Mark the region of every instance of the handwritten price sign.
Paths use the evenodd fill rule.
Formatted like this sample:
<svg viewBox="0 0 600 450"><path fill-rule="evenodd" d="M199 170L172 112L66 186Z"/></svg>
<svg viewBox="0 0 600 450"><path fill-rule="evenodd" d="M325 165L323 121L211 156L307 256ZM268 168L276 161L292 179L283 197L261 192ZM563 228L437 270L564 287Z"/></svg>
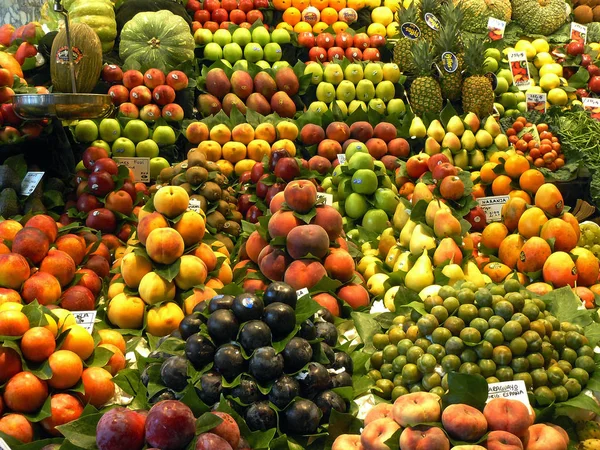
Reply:
<svg viewBox="0 0 600 450"><path fill-rule="evenodd" d="M146 183L150 182L150 158L144 157L131 157L127 158L123 157L113 158L117 163L124 165L130 169L134 172L135 181L138 182Z"/></svg>
<svg viewBox="0 0 600 450"><path fill-rule="evenodd" d="M91 334L93 330L97 311L74 311L72 313L75 318L77 324L82 326Z"/></svg>

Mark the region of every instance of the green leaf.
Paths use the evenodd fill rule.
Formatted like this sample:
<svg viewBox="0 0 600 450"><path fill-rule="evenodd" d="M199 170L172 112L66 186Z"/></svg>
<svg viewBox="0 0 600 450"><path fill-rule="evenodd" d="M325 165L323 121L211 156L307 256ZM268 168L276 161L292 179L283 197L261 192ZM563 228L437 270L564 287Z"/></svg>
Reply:
<svg viewBox="0 0 600 450"><path fill-rule="evenodd" d="M65 440L62 438L50 438L48 439L36 440L28 444L11 445L11 450L40 450L48 445L55 444L60 444ZM6 442L11 444L8 441Z"/></svg>
<svg viewBox="0 0 600 450"><path fill-rule="evenodd" d="M400 450L399 444L400 438L400 436L402 432L402 428L398 428L394 433L389 439L385 441L385 445L391 450Z"/></svg>
<svg viewBox="0 0 600 450"><path fill-rule="evenodd" d="M596 414L600 414L600 407L594 398L590 397L583 392L577 396L564 402L559 403L556 405L555 416L568 416L573 413L576 413L582 410L587 412L590 411Z"/></svg>
<svg viewBox="0 0 600 450"><path fill-rule="evenodd" d="M140 371L137 369L123 369L113 378L113 382L129 395L134 396L138 391L141 383L140 378Z"/></svg>
<svg viewBox="0 0 600 450"><path fill-rule="evenodd" d="M302 296L298 301L296 307L296 324L299 325L303 323L306 320L312 317L322 306L316 302L308 296Z"/></svg>
<svg viewBox="0 0 600 450"><path fill-rule="evenodd" d="M178 258L173 264L169 265L162 265L156 264L154 272L156 273L169 282L172 282L175 277L179 274L181 260Z"/></svg>
<svg viewBox="0 0 600 450"><path fill-rule="evenodd" d="M101 347L96 347L94 351L90 357L85 361L85 367L104 367L108 362L114 353L107 348Z"/></svg>
<svg viewBox="0 0 600 450"><path fill-rule="evenodd" d="M584 327L590 325L592 322L589 311L578 309L581 304L581 301L578 296L574 294L570 287L567 286L562 288L554 290L540 298L548 305L549 310L560 322L570 322Z"/></svg>
<svg viewBox="0 0 600 450"><path fill-rule="evenodd" d="M15 171L20 178L22 180L28 172L28 168L27 163L23 154L12 156L5 159L3 165L7 165L14 171Z"/></svg>
<svg viewBox="0 0 600 450"><path fill-rule="evenodd" d="M207 432L211 430L219 425L223 422L222 418L216 415L209 412L206 412L200 416L196 421L196 434L199 434Z"/></svg>
<svg viewBox="0 0 600 450"><path fill-rule="evenodd" d="M22 414L31 422L36 423L42 421L42 420L51 416L51 396L48 397L43 405L40 410L35 413L27 414Z"/></svg>
<svg viewBox="0 0 600 450"><path fill-rule="evenodd" d="M488 385L485 379L479 375L473 375L454 372L448 373L448 392L444 395L443 400L444 405L456 404L463 403L474 407L482 411L488 398Z"/></svg>
<svg viewBox="0 0 600 450"><path fill-rule="evenodd" d="M365 346L363 351L371 353L375 350L372 343L373 336L377 333L381 332L381 327L379 323L376 319L377 315L373 315L369 313L356 312L352 312L351 317L355 324L356 330Z"/></svg>
<svg viewBox="0 0 600 450"><path fill-rule="evenodd" d="M328 429L329 435L327 442L330 447L337 437L343 434L359 434L362 427L363 426L362 421L357 418L352 414L341 413L334 409L332 409L329 421L329 425Z"/></svg>
<svg viewBox="0 0 600 450"><path fill-rule="evenodd" d="M451 102L447 101L446 105L443 109L440 114L440 120L445 128L446 128L448 123L452 117L458 115Z"/></svg>
<svg viewBox="0 0 600 450"><path fill-rule="evenodd" d="M65 436L68 441L77 446L86 449L92 449L96 447L96 428L99 421L103 415L102 412L83 416L78 419L69 423L55 427Z"/></svg>

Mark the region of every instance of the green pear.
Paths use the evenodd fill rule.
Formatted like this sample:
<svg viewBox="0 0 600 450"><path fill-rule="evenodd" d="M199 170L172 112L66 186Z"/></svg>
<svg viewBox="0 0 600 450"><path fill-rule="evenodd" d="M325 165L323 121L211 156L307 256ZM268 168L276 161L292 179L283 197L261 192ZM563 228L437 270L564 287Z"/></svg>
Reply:
<svg viewBox="0 0 600 450"><path fill-rule="evenodd" d="M453 286L457 281L464 280L465 276L463 271L459 264L448 264L442 268L442 274L449 278L448 285Z"/></svg>
<svg viewBox="0 0 600 450"><path fill-rule="evenodd" d="M412 254L416 256L420 254L424 249L428 250L436 248L436 241L430 228L423 224L417 224L412 234L409 245L409 249Z"/></svg>
<svg viewBox="0 0 600 450"><path fill-rule="evenodd" d="M484 130L485 130L494 138L500 134L501 134L501 129L499 124L493 116L488 116L484 126Z"/></svg>
<svg viewBox="0 0 600 450"><path fill-rule="evenodd" d="M432 264L426 250L423 250L422 254L415 262L406 275L404 282L405 286L414 291L418 292L430 285L434 284L435 279L434 277Z"/></svg>
<svg viewBox="0 0 600 450"><path fill-rule="evenodd" d="M469 155L467 151L468 150L462 149L455 153L454 155L454 165L464 170L468 169L469 165Z"/></svg>
<svg viewBox="0 0 600 450"><path fill-rule="evenodd" d="M476 140L475 135L471 130L465 130L461 138L461 143L462 147L468 151L473 151L471 150L475 149L476 144Z"/></svg>
<svg viewBox="0 0 600 450"><path fill-rule="evenodd" d="M358 82L356 86L356 98L361 101L368 102L375 97L375 88L373 84L370 80L363 79Z"/></svg>
<svg viewBox="0 0 600 450"><path fill-rule="evenodd" d="M441 143L446 133L440 121L436 119L431 122L427 130L427 136L434 139L439 143Z"/></svg>
<svg viewBox="0 0 600 450"><path fill-rule="evenodd" d="M364 73L363 69L361 65L356 63L350 63L344 70L344 75L345 79L350 81L355 84L359 83L364 77Z"/></svg>
<svg viewBox="0 0 600 450"><path fill-rule="evenodd" d="M377 84L375 91L376 97L380 99L386 103L395 97L395 88L394 84L390 81L384 80Z"/></svg>
<svg viewBox="0 0 600 450"><path fill-rule="evenodd" d="M325 68L323 74L325 82L331 83L335 85L340 84L343 79L344 81L344 72L339 64L335 64L329 63Z"/></svg>
<svg viewBox="0 0 600 450"><path fill-rule="evenodd" d="M417 225L417 223L409 219L406 222L400 233L399 240L400 245L405 248L409 248L411 236L414 230Z"/></svg>
<svg viewBox="0 0 600 450"><path fill-rule="evenodd" d="M463 122L459 116L452 116L448 122L446 129L451 132L460 137L464 132L465 128Z"/></svg>
<svg viewBox="0 0 600 450"><path fill-rule="evenodd" d="M415 186L413 193L412 199L413 205L417 205L418 201L423 200L428 203L433 200L433 195L428 185L419 181Z"/></svg>
<svg viewBox="0 0 600 450"><path fill-rule="evenodd" d="M371 62L365 66L364 71L364 77L369 80L376 84L380 83L383 79L383 70L381 65L377 63Z"/></svg>
<svg viewBox="0 0 600 450"><path fill-rule="evenodd" d="M456 134L452 132L447 132L445 135L441 145L443 149L444 148L448 148L454 154L458 152L461 148L461 144L460 140Z"/></svg>
<svg viewBox="0 0 600 450"><path fill-rule="evenodd" d="M401 253L394 264L393 269L394 272L400 271L407 272L412 268L413 264L410 258L413 255L408 251L404 251L406 252Z"/></svg>
<svg viewBox="0 0 600 450"><path fill-rule="evenodd" d="M504 133L500 134L494 138L494 143L498 148L500 150L506 150L509 146L508 138Z"/></svg>
<svg viewBox="0 0 600 450"><path fill-rule="evenodd" d="M355 112L358 108L362 108L365 112L367 111L367 107L365 102L358 100L352 100L348 106L348 113L351 114Z"/></svg>
<svg viewBox="0 0 600 450"><path fill-rule="evenodd" d="M441 209L435 214L433 227L435 235L439 238L450 237L460 237L461 233L461 225L459 221L452 213L449 208L447 209Z"/></svg>
<svg viewBox="0 0 600 450"><path fill-rule="evenodd" d="M482 151L477 149L470 156L469 163L472 168L473 169L477 170L481 168L485 162L485 156Z"/></svg>
<svg viewBox="0 0 600 450"><path fill-rule="evenodd" d="M393 226L396 230L402 230L410 218L410 215L408 211L408 207L406 205L403 201L399 201L398 206L397 204L396 209L392 218L392 222Z"/></svg>
<svg viewBox="0 0 600 450"><path fill-rule="evenodd" d="M443 209L449 209L449 207L443 202L438 199L434 200L429 203L425 213L426 217L426 221L427 225L432 226L434 225L434 219L437 212Z"/></svg>
<svg viewBox="0 0 600 450"><path fill-rule="evenodd" d="M448 149L443 149L441 153L445 155L448 159L451 164L454 164L454 160L452 152Z"/></svg>
<svg viewBox="0 0 600 450"><path fill-rule="evenodd" d="M493 144L493 138L489 132L483 129L481 129L477 131L476 136L476 141L479 148L481 149L489 147Z"/></svg>
<svg viewBox="0 0 600 450"><path fill-rule="evenodd" d="M465 116L464 121L464 123L468 126L473 133L476 133L479 129L480 125L480 121L477 115L471 112L470 112Z"/></svg>
<svg viewBox="0 0 600 450"><path fill-rule="evenodd" d="M339 84L336 89L336 95L337 99L348 103L355 99L356 92L354 84L347 80L342 80Z"/></svg>
<svg viewBox="0 0 600 450"><path fill-rule="evenodd" d="M373 109L381 114L385 114L386 108L386 106L383 100L379 98L375 98L370 100L368 104L369 108Z"/></svg>
<svg viewBox="0 0 600 450"><path fill-rule="evenodd" d="M332 102L335 98L335 88L333 84L326 82L322 82L317 86L316 93L317 99L322 102L328 103Z"/></svg>
<svg viewBox="0 0 600 450"><path fill-rule="evenodd" d="M388 102L387 107L388 114L393 115L404 113L406 111L406 107L404 101L401 99L395 98L393 99L392 99Z"/></svg>
<svg viewBox="0 0 600 450"><path fill-rule="evenodd" d="M433 255L433 262L435 266L439 266L448 261L452 263L460 264L462 262L463 256L459 246L456 243L454 239L450 237L446 237L441 240Z"/></svg>
<svg viewBox="0 0 600 450"><path fill-rule="evenodd" d="M426 140L424 148L425 153L426 153L430 156L441 152L441 146L436 139L432 137L428 137Z"/></svg>
<svg viewBox="0 0 600 450"><path fill-rule="evenodd" d="M325 113L328 109L328 108L326 103L322 101L317 101L311 103L308 109L310 111L320 113Z"/></svg>
<svg viewBox="0 0 600 450"><path fill-rule="evenodd" d="M305 67L304 74L310 74L311 76L311 84L316 85L317 85L323 80L323 76L324 74L322 66L319 64L310 64Z"/></svg>
<svg viewBox="0 0 600 450"><path fill-rule="evenodd" d="M427 134L425 125L420 117L416 116L412 120L411 125L409 129L409 133L411 138L424 138Z"/></svg>
<svg viewBox="0 0 600 450"><path fill-rule="evenodd" d="M468 260L463 270L466 281L474 283L478 288L483 288L486 284L485 279L474 261Z"/></svg>

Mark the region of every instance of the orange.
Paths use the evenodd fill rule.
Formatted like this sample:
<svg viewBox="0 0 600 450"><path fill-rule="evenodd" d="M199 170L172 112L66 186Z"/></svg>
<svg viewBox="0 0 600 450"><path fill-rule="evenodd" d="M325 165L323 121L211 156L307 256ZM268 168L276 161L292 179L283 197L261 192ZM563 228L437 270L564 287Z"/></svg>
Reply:
<svg viewBox="0 0 600 450"><path fill-rule="evenodd" d="M338 19L338 13L335 9L331 7L326 7L328 8L324 8L321 12L321 20L329 25L331 25L335 23Z"/></svg>
<svg viewBox="0 0 600 450"><path fill-rule="evenodd" d="M336 34L346 31L349 26L348 23L341 21L337 21L331 25Z"/></svg>
<svg viewBox="0 0 600 450"><path fill-rule="evenodd" d="M315 7L320 11L329 6L329 1L327 0L310 0L310 5Z"/></svg>
<svg viewBox="0 0 600 450"><path fill-rule="evenodd" d="M126 344L125 340L122 335L118 331L109 329L105 329L103 330L99 330L98 333L101 339L99 345L106 344L110 344L116 346L124 355L126 352Z"/></svg>
<svg viewBox="0 0 600 450"><path fill-rule="evenodd" d="M12 310L5 310L0 313L0 336L22 336L29 328L29 322L26 315L20 311ZM14 303L20 307L22 305Z"/></svg>
<svg viewBox="0 0 600 450"><path fill-rule="evenodd" d="M519 184L522 189L534 195L540 187L545 183L545 179L543 174L539 170L535 169L528 169L520 176L519 180Z"/></svg>
<svg viewBox="0 0 600 450"><path fill-rule="evenodd" d="M488 184L492 183L498 176L493 170L498 164L493 162L487 162L480 168L480 174L481 182Z"/></svg>
<svg viewBox="0 0 600 450"><path fill-rule="evenodd" d="M531 204L532 201L530 195L526 192L522 190L513 190L508 194L510 198L521 198L529 204Z"/></svg>
<svg viewBox="0 0 600 450"><path fill-rule="evenodd" d="M300 12L307 8L309 5L310 7L310 1L308 0L292 0L292 6L298 9Z"/></svg>
<svg viewBox="0 0 600 450"><path fill-rule="evenodd" d="M246 146L240 142L226 142L222 148L223 158L233 164L245 158L246 156Z"/></svg>
<svg viewBox="0 0 600 450"><path fill-rule="evenodd" d="M335 9L338 12L342 9L346 7L346 0L329 0L329 7L331 7Z"/></svg>
<svg viewBox="0 0 600 450"><path fill-rule="evenodd" d="M301 22L296 23L293 29L293 31L297 33L308 32L312 32L312 27L309 23L300 21Z"/></svg>
<svg viewBox="0 0 600 450"><path fill-rule="evenodd" d="M273 5L277 10L284 11L291 6L291 0L274 0L273 3Z"/></svg>
<svg viewBox="0 0 600 450"><path fill-rule="evenodd" d="M83 370L83 364L80 357L72 351L61 349L52 354L48 359L50 367L52 371L52 377L48 380L48 384L55 389L67 389L77 384L81 377Z"/></svg>
<svg viewBox="0 0 600 450"><path fill-rule="evenodd" d="M511 185L512 179L506 175L499 175L492 183L492 191L493 195L497 196L502 195L508 195L512 189Z"/></svg>
<svg viewBox="0 0 600 450"><path fill-rule="evenodd" d="M288 7L284 12L282 17L285 22L292 26L293 26L299 23L301 19L301 13L299 9L294 7Z"/></svg>
<svg viewBox="0 0 600 450"><path fill-rule="evenodd" d="M329 26L327 23L320 21L321 22L317 22L313 27L313 33L318 34L319 34L325 31Z"/></svg>
<svg viewBox="0 0 600 450"><path fill-rule="evenodd" d="M365 1L363 0L348 0L347 3L347 7L351 8L358 12L361 9L365 7Z"/></svg>
<svg viewBox="0 0 600 450"><path fill-rule="evenodd" d="M261 162L264 156L270 156L271 152L271 146L266 140L262 139L256 139L249 143L247 149L248 157L253 160L257 162Z"/></svg>
<svg viewBox="0 0 600 450"><path fill-rule="evenodd" d="M483 273L487 274L494 283L500 283L513 271L509 267L502 263L498 262L492 262L485 265L483 269Z"/></svg>
<svg viewBox="0 0 600 450"><path fill-rule="evenodd" d="M26 359L35 362L41 362L46 360L54 351L56 347L55 337L51 331L43 327L35 327L28 330L23 336L20 345L21 351Z"/></svg>
<svg viewBox="0 0 600 450"><path fill-rule="evenodd" d="M523 156L518 154L509 156L506 160L504 165L504 169L508 176L514 179L518 179L523 173L530 169L530 165L528 160Z"/></svg>
<svg viewBox="0 0 600 450"><path fill-rule="evenodd" d="M528 239L535 236L539 236L543 225L548 221L548 219L544 212L539 207L533 207L526 210L521 216L518 223L518 231L524 238Z"/></svg>
<svg viewBox="0 0 600 450"><path fill-rule="evenodd" d="M202 142L198 147L198 150L205 155L207 160L215 162L221 158L222 149L220 144L218 142L211 140Z"/></svg>
<svg viewBox="0 0 600 450"><path fill-rule="evenodd" d="M223 174L228 177L233 173L234 167L233 169L233 164L229 161L221 159L216 162L217 165Z"/></svg>
<svg viewBox="0 0 600 450"><path fill-rule="evenodd" d="M492 222L486 226L482 233L481 240L481 244L482 244L489 249L495 250L499 249L502 242L508 235L508 229L503 223L499 222Z"/></svg>
<svg viewBox="0 0 600 450"><path fill-rule="evenodd" d="M479 198L487 196L486 195L485 188L482 184L478 183L474 185L472 190L472 194L475 198Z"/></svg>
<svg viewBox="0 0 600 450"><path fill-rule="evenodd" d="M84 388L84 399L94 407L98 408L106 404L114 395L115 387L111 374L105 369L98 367L91 367L84 370L81 376Z"/></svg>
<svg viewBox="0 0 600 450"><path fill-rule="evenodd" d="M68 327L69 333L65 338L61 347L64 350L69 350L75 353L83 360L88 359L92 354L95 348L94 341L90 333L80 325L73 325Z"/></svg>

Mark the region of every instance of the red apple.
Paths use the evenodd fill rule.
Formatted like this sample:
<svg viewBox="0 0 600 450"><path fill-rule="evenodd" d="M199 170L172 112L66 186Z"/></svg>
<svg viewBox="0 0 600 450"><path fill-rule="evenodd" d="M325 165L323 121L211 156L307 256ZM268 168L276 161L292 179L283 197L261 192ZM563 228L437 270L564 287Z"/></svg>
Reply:
<svg viewBox="0 0 600 450"><path fill-rule="evenodd" d="M359 33L354 36L353 41L353 45L358 48L362 51L370 46L370 37L365 33Z"/></svg>
<svg viewBox="0 0 600 450"><path fill-rule="evenodd" d="M585 50L585 46L582 40L573 40L575 41L571 41L566 47L566 50L569 55L574 56L578 55L583 54Z"/></svg>
<svg viewBox="0 0 600 450"><path fill-rule="evenodd" d="M102 158L98 159L93 163L92 168L92 173L105 171L112 175L117 175L118 171L118 166L116 162L111 158Z"/></svg>
<svg viewBox="0 0 600 450"><path fill-rule="evenodd" d="M124 102L126 103L122 103L119 107L119 113L125 117L133 119L137 119L139 116L139 110L137 106L130 102Z"/></svg>
<svg viewBox="0 0 600 450"><path fill-rule="evenodd" d="M119 66L112 64L107 64L103 66L102 73L102 79L107 82L114 83L122 81L124 75L122 70Z"/></svg>
<svg viewBox="0 0 600 450"><path fill-rule="evenodd" d="M157 105L153 104L148 104L143 107L140 111L140 119L146 122L154 122L161 117L161 110Z"/></svg>
<svg viewBox="0 0 600 450"><path fill-rule="evenodd" d="M428 165L429 155L423 153L414 155L409 158L406 163L406 172L411 178L416 179L429 170Z"/></svg>
<svg viewBox="0 0 600 450"><path fill-rule="evenodd" d="M171 87L167 85L162 85L155 88L152 93L152 96L156 104L163 106L174 102L176 97L175 90Z"/></svg>
<svg viewBox="0 0 600 450"><path fill-rule="evenodd" d="M380 52L378 48L371 47L373 48L368 48L363 51L363 55L362 59L365 61L379 61L381 58Z"/></svg>
<svg viewBox="0 0 600 450"><path fill-rule="evenodd" d="M337 47L332 47L327 50L327 58L330 62L337 61L335 60L340 61L344 58L345 54L344 50L340 47L335 46Z"/></svg>
<svg viewBox="0 0 600 450"><path fill-rule="evenodd" d="M448 162L444 162L434 166L432 170L431 169L433 180L438 181L442 180L448 176L453 176L458 173L458 169L452 164Z"/></svg>
<svg viewBox="0 0 600 450"><path fill-rule="evenodd" d="M15 128L11 126L5 126L0 132L0 142L7 144L13 143L19 140L21 136L19 131Z"/></svg>
<svg viewBox="0 0 600 450"><path fill-rule="evenodd" d="M4 120L4 123L15 127L20 126L23 120L16 115L14 111L13 104L11 103L4 103L0 105L0 112Z"/></svg>
<svg viewBox="0 0 600 450"><path fill-rule="evenodd" d="M600 75L600 69L597 65L593 64L591 64L586 67L586 68L590 76L591 77Z"/></svg>
<svg viewBox="0 0 600 450"><path fill-rule="evenodd" d="M104 148L92 146L86 149L83 153L82 157L82 161L85 168L92 170L95 163L98 160L109 157L108 152Z"/></svg>
<svg viewBox="0 0 600 450"><path fill-rule="evenodd" d="M252 24L259 20L264 22L264 17L262 12L256 9L252 10L247 13L246 14L246 20L251 24Z"/></svg>
<svg viewBox="0 0 600 450"><path fill-rule="evenodd" d="M165 84L165 75L160 69L151 68L145 72L144 77L144 85L150 89L153 89L160 85Z"/></svg>
<svg viewBox="0 0 600 450"><path fill-rule="evenodd" d="M581 62L581 66L586 67L587 67L592 63L592 59L590 55L584 53L584 54L580 55L582 56Z"/></svg>
<svg viewBox="0 0 600 450"><path fill-rule="evenodd" d="M143 85L144 81L144 76L140 71L134 70L127 70L123 75L123 85L129 89L133 89L134 87Z"/></svg>
<svg viewBox="0 0 600 450"><path fill-rule="evenodd" d="M0 103L5 103L10 102L15 93L12 88L11 88L7 86L3 86L5 87L0 87Z"/></svg>
<svg viewBox="0 0 600 450"><path fill-rule="evenodd" d="M313 33L311 32L302 32L298 34L298 43L302 46L307 48L311 48L315 46L315 38Z"/></svg>
<svg viewBox="0 0 600 450"><path fill-rule="evenodd" d="M320 47L312 47L309 51L309 59L312 61L318 61L323 62L327 60L327 52L324 48Z"/></svg>
<svg viewBox="0 0 600 450"><path fill-rule="evenodd" d="M325 49L329 49L335 45L335 39L333 35L329 33L322 33L316 36L316 45Z"/></svg>
<svg viewBox="0 0 600 450"><path fill-rule="evenodd" d="M181 122L184 118L184 112L181 106L175 103L171 103L164 106L162 112L162 116L166 121L173 122Z"/></svg>
<svg viewBox="0 0 600 450"><path fill-rule="evenodd" d="M370 37L370 46L376 48L384 46L386 43L386 39L385 37L381 35L375 34Z"/></svg>
<svg viewBox="0 0 600 450"><path fill-rule="evenodd" d="M115 85L110 87L108 93L111 97L112 103L117 106L121 105L123 103L128 102L130 95L130 90L123 85Z"/></svg>
<svg viewBox="0 0 600 450"><path fill-rule="evenodd" d="M138 86L133 88L130 92L129 98L130 102L134 104L135 106L142 107L152 102L152 93L148 87L144 86Z"/></svg>
<svg viewBox="0 0 600 450"><path fill-rule="evenodd" d="M430 157L428 161L428 165L429 171L433 172L433 171L437 166L442 164L445 163L449 163L449 159L448 158L445 154L439 153L431 156Z"/></svg>
<svg viewBox="0 0 600 450"><path fill-rule="evenodd" d="M471 232L479 231L483 231L487 224L485 213L483 209L479 205L471 209L468 214L464 217L471 225Z"/></svg>
<svg viewBox="0 0 600 450"><path fill-rule="evenodd" d="M592 76L589 81L588 84L589 89L596 94L600 93L600 76L596 75L598 76Z"/></svg>
<svg viewBox="0 0 600 450"><path fill-rule="evenodd" d="M344 49L348 48L353 46L353 39L352 35L346 32L342 32L338 34L337 34L335 38L335 45Z"/></svg>
<svg viewBox="0 0 600 450"><path fill-rule="evenodd" d="M176 70L168 73L166 77L166 84L171 87L176 91L179 91L188 87L189 80L186 74L181 71Z"/></svg>
<svg viewBox="0 0 600 450"><path fill-rule="evenodd" d="M355 47L351 47L347 49L346 50L345 54L348 59L352 61L359 61L363 59L363 54L361 50L359 48Z"/></svg>

